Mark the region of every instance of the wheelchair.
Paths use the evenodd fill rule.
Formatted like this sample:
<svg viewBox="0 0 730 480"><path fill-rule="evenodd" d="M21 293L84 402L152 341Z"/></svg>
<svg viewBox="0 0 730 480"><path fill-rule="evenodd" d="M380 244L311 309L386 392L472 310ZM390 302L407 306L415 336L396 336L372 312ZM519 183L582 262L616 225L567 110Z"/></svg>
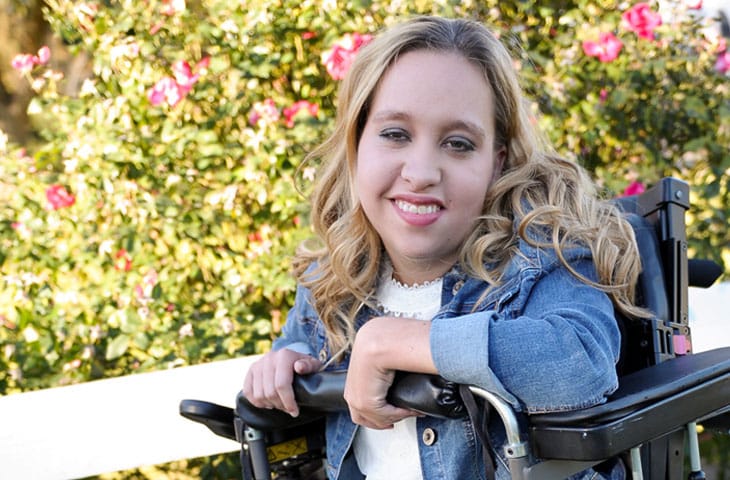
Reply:
<svg viewBox="0 0 730 480"><path fill-rule="evenodd" d="M503 447L513 480L558 480L620 456L633 479L672 480L685 478L685 451L689 451L689 480L705 479L700 463L697 423L728 431L730 427L730 346L693 354L688 315L688 286L710 287L722 271L713 261L688 260L684 214L689 207L689 186L675 178L665 178L641 195L616 199L634 229L642 261L642 270L637 287L638 303L655 313L651 319L633 320L617 317L622 333L622 351L618 366L619 389L603 404L582 410L528 415L513 410L510 405L492 393L471 385L466 387L503 421L508 440ZM342 396L346 372L323 372L295 378L294 389L301 413L296 419L281 411L255 408L239 392L234 409L199 400L182 400L179 414L205 425L216 434L240 442L243 480L280 479L325 479L322 466L325 458L324 415L347 408ZM436 376L399 372L389 394L389 402L430 415L454 418L467 414L457 386Z"/></svg>

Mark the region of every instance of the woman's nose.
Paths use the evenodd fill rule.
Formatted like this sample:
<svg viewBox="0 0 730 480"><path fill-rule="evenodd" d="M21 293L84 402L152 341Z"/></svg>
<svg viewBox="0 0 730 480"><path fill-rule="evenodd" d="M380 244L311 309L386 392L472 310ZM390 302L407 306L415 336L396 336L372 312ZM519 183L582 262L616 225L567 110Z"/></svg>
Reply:
<svg viewBox="0 0 730 480"><path fill-rule="evenodd" d="M405 155L401 171L401 178L405 180L411 187L415 191L421 190L439 183L442 177L442 173L438 158L438 154L425 148L415 148Z"/></svg>

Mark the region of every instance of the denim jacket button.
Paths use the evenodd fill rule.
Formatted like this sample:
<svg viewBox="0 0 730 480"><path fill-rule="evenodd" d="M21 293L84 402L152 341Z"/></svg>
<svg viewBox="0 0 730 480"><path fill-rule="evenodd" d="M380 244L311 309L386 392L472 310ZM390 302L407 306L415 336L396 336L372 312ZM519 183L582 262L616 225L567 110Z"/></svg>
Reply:
<svg viewBox="0 0 730 480"><path fill-rule="evenodd" d="M427 446L431 446L436 440L436 432L431 428L426 428L423 432L422 436L422 440L425 445Z"/></svg>
<svg viewBox="0 0 730 480"><path fill-rule="evenodd" d="M454 285L452 289L452 295L454 296L457 294L464 284L464 281L462 280L458 280Z"/></svg>
<svg viewBox="0 0 730 480"><path fill-rule="evenodd" d="M324 363L327 361L328 357L328 356L326 348L322 348L319 352L318 354L318 358L320 362Z"/></svg>

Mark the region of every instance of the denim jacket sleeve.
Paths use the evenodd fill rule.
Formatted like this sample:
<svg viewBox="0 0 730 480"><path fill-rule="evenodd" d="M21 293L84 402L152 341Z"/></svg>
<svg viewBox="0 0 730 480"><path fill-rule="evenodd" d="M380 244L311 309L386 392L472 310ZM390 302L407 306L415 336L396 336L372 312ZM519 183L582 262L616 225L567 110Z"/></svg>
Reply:
<svg viewBox="0 0 730 480"><path fill-rule="evenodd" d="M480 386L501 396L515 407L533 413L577 409L600 403L618 387L615 366L620 350L620 334L614 316L613 304L605 293L580 281L559 263L553 262L552 268L525 268L516 276L510 298L503 302L491 303L490 309L453 317L437 315L432 324L430 340L433 359L441 375L450 380ZM571 261L571 267L589 278L596 278L589 254Z"/></svg>
<svg viewBox="0 0 730 480"><path fill-rule="evenodd" d="M294 305L289 311L280 336L273 341L272 350L278 350L282 348L286 348L316 357L324 346L324 335L323 328L310 302L310 291L302 286L297 286Z"/></svg>

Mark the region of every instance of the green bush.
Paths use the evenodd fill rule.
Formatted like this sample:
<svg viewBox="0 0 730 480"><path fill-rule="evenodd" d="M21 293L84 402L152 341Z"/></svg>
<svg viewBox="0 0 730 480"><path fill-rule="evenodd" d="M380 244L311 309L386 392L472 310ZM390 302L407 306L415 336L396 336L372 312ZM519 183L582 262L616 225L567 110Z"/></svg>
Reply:
<svg viewBox="0 0 730 480"><path fill-rule="evenodd" d="M32 147L13 144L0 132L0 367L0 394L11 393L267 351L292 301L294 284L289 274L289 258L296 245L308 235L305 196L312 170L300 167L304 156L331 129L338 74L336 61L354 53L353 43L402 17L416 13L469 16L491 23L514 51L541 122L560 151L588 167L609 196L648 185L669 174L691 183L690 254L730 263L730 238L727 228L730 211L730 84L727 72L727 48L682 2L670 3L661 23L639 31L636 23L653 17L621 18L632 5L603 0L479 2L449 0L404 2L226 1L221 0L121 2L47 0L46 18L74 55L88 55L92 69L76 95L59 94L64 77L47 64L48 50L18 58L15 66L37 92L29 108L42 141Z"/></svg>

